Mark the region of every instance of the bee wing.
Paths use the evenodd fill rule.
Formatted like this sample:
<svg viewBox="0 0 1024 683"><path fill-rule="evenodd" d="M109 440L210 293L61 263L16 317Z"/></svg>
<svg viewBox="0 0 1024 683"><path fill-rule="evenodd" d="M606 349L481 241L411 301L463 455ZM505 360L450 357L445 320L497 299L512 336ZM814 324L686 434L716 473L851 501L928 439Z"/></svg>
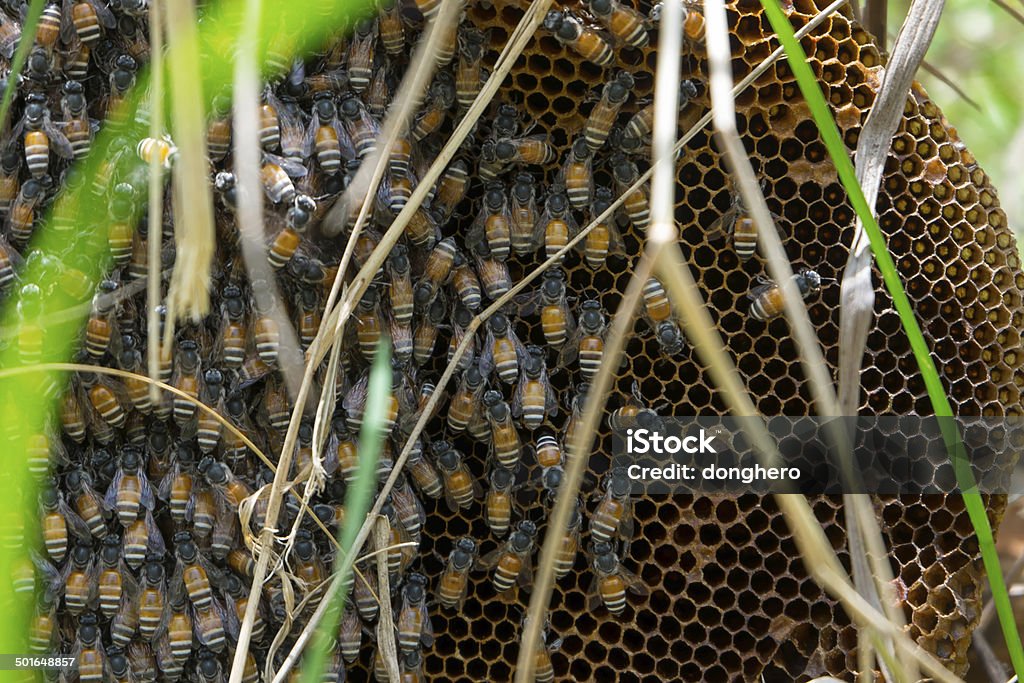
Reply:
<svg viewBox="0 0 1024 683"><path fill-rule="evenodd" d="M421 608L423 618L422 621L422 629L420 639L421 644L425 647L428 648L432 647L434 642L434 633L429 613L424 603Z"/></svg>
<svg viewBox="0 0 1024 683"><path fill-rule="evenodd" d="M715 220L708 229L706 234L709 241L717 241L722 239L731 234L734 227L737 213L737 208L735 204Z"/></svg>
<svg viewBox="0 0 1024 683"><path fill-rule="evenodd" d="M264 155L282 168L289 177L294 178L298 178L305 177L308 173L308 169L301 161L296 159L278 156L273 154L264 152Z"/></svg>
<svg viewBox="0 0 1024 683"><path fill-rule="evenodd" d="M532 548L525 555L517 578L517 582L522 590L529 592L531 590L533 581L533 553Z"/></svg>
<svg viewBox="0 0 1024 683"><path fill-rule="evenodd" d="M92 6L95 11L100 24L106 29L111 30L117 27L117 22L115 17L111 10L103 4L94 0L90 0L89 4Z"/></svg>
<svg viewBox="0 0 1024 683"><path fill-rule="evenodd" d="M89 541L91 538L91 531L85 521L73 510L67 504L62 501L60 508L66 522L69 531L77 538L82 541Z"/></svg>
<svg viewBox="0 0 1024 683"><path fill-rule="evenodd" d="M112 479L110 484L102 501L103 508L108 511L112 511L116 506L116 495L124 476L123 470L119 468Z"/></svg>
<svg viewBox="0 0 1024 683"><path fill-rule="evenodd" d="M314 150L316 133L320 126L319 116L314 112L311 119L306 128L302 143L303 155L308 158L312 155Z"/></svg>
<svg viewBox="0 0 1024 683"><path fill-rule="evenodd" d="M47 123L44 127L50 142L51 148L61 157L67 160L73 159L74 155L72 147L64 133L53 123Z"/></svg>
<svg viewBox="0 0 1024 683"><path fill-rule="evenodd" d="M141 505L147 509L152 510L155 505L155 498L153 489L145 473L144 473L140 467L138 474L141 489L140 498Z"/></svg>
<svg viewBox="0 0 1024 683"><path fill-rule="evenodd" d="M644 596L648 595L650 590L646 583L636 574L619 564L619 574L626 584L626 589L637 595Z"/></svg>
<svg viewBox="0 0 1024 683"><path fill-rule="evenodd" d="M632 500L628 498L623 513L618 526L619 534L628 542L632 539L634 531L634 516Z"/></svg>
<svg viewBox="0 0 1024 683"><path fill-rule="evenodd" d="M474 571L488 571L495 567L503 554L505 549L503 545L478 558L474 563L473 568Z"/></svg>
<svg viewBox="0 0 1024 683"><path fill-rule="evenodd" d="M582 337L583 331L582 326L576 325L559 350L559 356L557 362L556 368L567 368L577 358L579 350L579 343Z"/></svg>
<svg viewBox="0 0 1024 683"><path fill-rule="evenodd" d="M77 34L73 22L71 0L62 0L61 10L60 33L60 39L66 43L70 43Z"/></svg>
<svg viewBox="0 0 1024 683"><path fill-rule="evenodd" d="M751 288L746 295L749 300L754 301L756 300L767 291L776 286L775 283L767 279L762 276L758 276L757 280L758 284Z"/></svg>
<svg viewBox="0 0 1024 683"><path fill-rule="evenodd" d="M522 416L523 412L523 398L525 393L525 389L527 381L523 368L523 362L520 363L518 378L514 391L511 404L511 413L514 418L518 418Z"/></svg>
<svg viewBox="0 0 1024 683"><path fill-rule="evenodd" d="M160 530L155 523L151 512L147 510L145 516L145 524L147 532L147 549L149 553L162 556L166 553L166 546Z"/></svg>

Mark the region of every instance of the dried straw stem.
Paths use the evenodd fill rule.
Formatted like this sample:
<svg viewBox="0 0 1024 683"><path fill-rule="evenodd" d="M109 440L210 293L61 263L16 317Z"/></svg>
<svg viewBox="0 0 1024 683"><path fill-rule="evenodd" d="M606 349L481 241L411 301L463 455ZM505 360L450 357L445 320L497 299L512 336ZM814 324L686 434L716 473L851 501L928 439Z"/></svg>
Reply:
<svg viewBox="0 0 1024 683"><path fill-rule="evenodd" d="M162 297L162 284L159 274L161 263L163 206L163 182L162 167L156 154L152 156L149 167L147 269L148 274L147 305L147 365L149 376L154 379L159 377L160 356L158 307ZM149 11L151 54L150 138L159 138L164 131L163 93L164 89L162 0L151 0ZM153 383L150 387L150 400L156 403L159 399L159 390Z"/></svg>

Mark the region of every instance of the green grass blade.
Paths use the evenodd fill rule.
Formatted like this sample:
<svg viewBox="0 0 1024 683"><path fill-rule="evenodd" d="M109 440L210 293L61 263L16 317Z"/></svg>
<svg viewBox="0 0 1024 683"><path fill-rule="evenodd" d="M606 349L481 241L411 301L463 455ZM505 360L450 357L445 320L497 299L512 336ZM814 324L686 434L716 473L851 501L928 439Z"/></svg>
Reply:
<svg viewBox="0 0 1024 683"><path fill-rule="evenodd" d="M385 434L384 427L387 407L391 391L391 352L389 340L384 336L379 345L370 374L367 400L359 437L359 456L356 477L346 494L344 506L345 518L339 533L339 548L336 554L336 562L340 564L351 548L362 525L377 489L377 478L376 469ZM333 604L326 613L310 645L302 672L302 683L318 683L322 680L328 657L337 632L338 622L346 597L344 591L338 591ZM381 556L377 561L385 561Z"/></svg>
<svg viewBox="0 0 1024 683"><path fill-rule="evenodd" d="M4 90L3 98L0 102L0 130L5 129L14 95L17 89L14 85L16 84L23 68L28 55L33 46L38 22L45 4L45 0L32 0L22 28L22 32L11 66L10 72L7 76L7 86Z"/></svg>
<svg viewBox="0 0 1024 683"><path fill-rule="evenodd" d="M821 135L855 211L863 224L879 269L910 343L934 411L940 422L969 517L976 533L994 602L1013 666L1018 678L1024 680L1024 652L1000 566L988 517L958 434L952 411L929 350L888 250L886 242L857 181L854 166L816 79L807 63L807 58L777 0L761 0L767 15L785 51L791 68L819 129Z"/></svg>

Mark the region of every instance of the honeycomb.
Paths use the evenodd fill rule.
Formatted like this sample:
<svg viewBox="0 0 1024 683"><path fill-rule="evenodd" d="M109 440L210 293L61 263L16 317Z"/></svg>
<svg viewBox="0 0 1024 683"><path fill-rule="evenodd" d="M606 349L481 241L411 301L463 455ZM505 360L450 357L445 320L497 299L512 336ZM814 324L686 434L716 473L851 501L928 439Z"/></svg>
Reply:
<svg viewBox="0 0 1024 683"><path fill-rule="evenodd" d="M648 589L646 597L630 594L623 615L588 604L593 574L583 551L552 593L548 631L555 680L801 681L827 674L848 679L857 669L856 632L847 613L810 578L784 519L770 497L679 496L636 499L634 535L619 557ZM879 222L958 415L1017 415L1021 412L1019 348L1024 284L1014 239L987 176L925 93L915 86L889 153L878 203ZM854 214L786 62L780 60L736 99L738 127L772 211L780 217L785 249L795 267L814 268L827 284L808 301L809 313L832 369L838 364L839 286L853 232ZM713 237L711 227L733 205L733 187L707 129L686 144L677 167L675 214L683 250L721 336L759 410L767 415L807 415L812 399L784 320L753 321L747 295L765 269L759 256L742 262L730 242ZM978 544L960 497L931 495L874 500L911 636L958 674L965 672L971 632L979 616L983 574ZM544 29L537 29L461 157L470 165L497 122L501 102L516 106L520 130L545 137L558 155L554 163L527 167L545 198L607 83L619 69L633 74L634 89L615 122L620 129L651 95L657 30L645 48L617 46L613 63L605 68L584 59ZM434 642L423 650L423 667L427 680L506 681L513 676L526 597L497 595L490 572L472 572L465 604L454 613L430 602ZM638 399L667 415L722 415L726 406L696 354L688 346L669 356L644 321L628 342L609 411ZM884 60L869 36L844 7L801 41L851 151L874 100ZM862 414L931 414L930 404L890 297L879 286L862 376ZM501 546L476 500L453 512L444 500L420 495L426 514L418 551L396 561L427 576L432 598L449 553L461 537L472 536L483 555ZM623 248L595 270L573 252L564 261L570 300L596 299L609 315L617 310L642 242L642 233L622 214L617 217ZM146 427L199 458L194 433L156 408L150 416L131 409L125 428L101 434L92 428L83 446L64 436L72 460L56 474L67 497L67 471L84 464L99 482L109 481L110 466L84 461L85 453L135 443L146 442ZM739 0L728 7L733 70L739 80L778 46L757 1ZM267 453L280 447L282 432L274 426L283 390L276 375L240 386L250 413L231 416ZM492 0L468 3L462 30L474 25L484 34L483 64L489 69L524 13L526 2ZM236 246L224 243L215 275L215 315L178 333L180 339L199 341L203 368L218 367L217 350L202 343L218 327ZM538 465L527 457L519 471L513 524L527 518L542 528L548 510ZM448 439L463 453L472 478L487 490L489 443L447 430L445 403L424 440ZM555 369L556 352L546 353L557 406L548 422L561 443L582 378L578 369ZM707 108L707 61L699 42L689 41L683 70L697 92L680 117L687 127ZM485 189L475 181L440 229L464 253ZM595 513L599 482L610 466L611 433L604 423L590 462L582 509L585 530ZM813 512L845 566L849 568L841 500L823 496L809 499ZM252 655L261 670L286 601L274 580L264 592L265 633L253 640ZM213 453L253 490L269 479L252 454L229 449L226 441ZM381 40L375 62L399 76L420 19L413 3L399 2L407 33L403 49L391 54ZM224 553L202 538L199 548L221 572L246 575L237 525ZM332 546L319 534L291 560L294 572L315 577L332 555ZM438 379L451 333L443 328L434 341L426 330L427 361L415 375L416 386ZM155 512L168 552L152 560L172 576L180 524L159 500ZM512 328L523 343L548 348L538 315L523 308L509 312ZM341 243L311 230L302 254L336 265ZM212 653L194 643L183 680L200 666L229 666L230 647ZM365 638L347 675L361 681L374 676L374 646ZM598 187L613 187L611 141L594 155L593 176ZM303 312L303 279L290 266L278 272L284 291L294 294L293 319ZM80 620L59 600L61 650L73 649ZM138 678L153 660L152 644L134 635L129 659ZM786 7L794 27L802 26L828 3L797 0ZM513 255L507 263L513 282L541 263L541 254ZM358 382L367 364L354 343L342 387ZM171 463L149 440L148 472L156 483ZM343 468L314 502L331 505L343 499ZM331 54L307 60L307 81L331 69ZM421 273L427 250L408 239L414 277ZM452 127L451 115L421 145L430 152ZM988 501L992 522L998 524L1005 501L997 496ZM101 641L112 644L111 621L100 617ZM214 584L215 598L228 604L228 581ZM492 378L489 386L511 401L511 389ZM165 681L183 676L158 660ZM403 600L401 582L392 585L396 610ZM518 171L508 168L498 178L509 185ZM520 428L518 437L529 444L538 434ZM566 6L590 22L585 5ZM120 527L113 517L102 522L112 533Z"/></svg>

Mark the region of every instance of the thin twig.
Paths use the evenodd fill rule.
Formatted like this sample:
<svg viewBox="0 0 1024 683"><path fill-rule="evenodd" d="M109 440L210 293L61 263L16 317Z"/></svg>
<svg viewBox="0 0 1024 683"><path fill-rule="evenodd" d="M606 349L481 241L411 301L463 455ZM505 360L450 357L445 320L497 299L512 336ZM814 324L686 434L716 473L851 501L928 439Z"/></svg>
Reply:
<svg viewBox="0 0 1024 683"><path fill-rule="evenodd" d="M1024 554L1018 557L1007 571L1005 577L1006 586L1012 585L1024 572ZM985 604L977 627L976 632L983 630L991 623L992 619L996 616L995 603L991 601Z"/></svg>
<svg viewBox="0 0 1024 683"><path fill-rule="evenodd" d="M1007 673L999 659L989 644L985 635L977 630L972 637L972 643L991 683L1005 683L1007 680Z"/></svg>
<svg viewBox="0 0 1024 683"><path fill-rule="evenodd" d="M1004 1L1006 0L992 0L992 2L1002 9L1012 17L1020 24L1024 25L1024 15L1019 11Z"/></svg>
<svg viewBox="0 0 1024 683"><path fill-rule="evenodd" d="M163 213L163 181L162 166L159 162L159 155L154 154L150 160L149 169L147 267L149 286L147 290L147 356L149 377L158 379L160 366L159 319L158 307L161 300L162 283L160 278ZM157 139L164 134L164 124L163 95L164 91L163 44L162 0L151 0L149 11L151 54L150 138ZM161 399L156 384L150 384L150 401L156 403Z"/></svg>

